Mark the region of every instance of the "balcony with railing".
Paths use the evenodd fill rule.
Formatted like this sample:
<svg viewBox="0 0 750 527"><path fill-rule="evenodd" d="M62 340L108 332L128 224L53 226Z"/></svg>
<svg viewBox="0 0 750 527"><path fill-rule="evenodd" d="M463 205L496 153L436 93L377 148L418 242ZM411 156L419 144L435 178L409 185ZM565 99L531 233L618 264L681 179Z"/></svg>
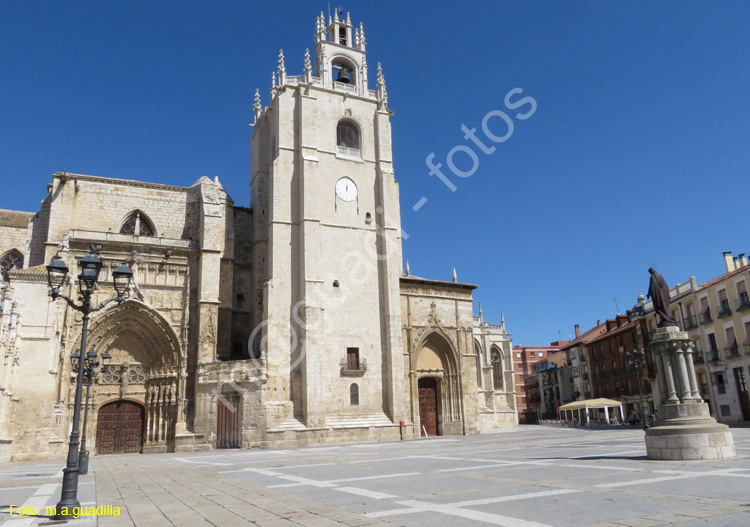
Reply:
<svg viewBox="0 0 750 527"><path fill-rule="evenodd" d="M364 375L367 369L366 359L358 360L353 360L345 358L340 361L341 374L345 376L357 376Z"/></svg>
<svg viewBox="0 0 750 527"><path fill-rule="evenodd" d="M713 362L717 362L721 360L720 354L718 349L710 349L708 353L709 361Z"/></svg>
<svg viewBox="0 0 750 527"><path fill-rule="evenodd" d="M694 315L690 315L684 318L684 330L687 331L694 329L698 327L697 317Z"/></svg>
<svg viewBox="0 0 750 527"><path fill-rule="evenodd" d="M740 356L739 347L737 343L736 342L728 349L730 358L738 357Z"/></svg>
<svg viewBox="0 0 750 527"><path fill-rule="evenodd" d="M342 91L357 94L358 90L356 86L352 84L350 84L339 82L333 82L333 87L335 91Z"/></svg>
<svg viewBox="0 0 750 527"><path fill-rule="evenodd" d="M728 300L723 300L718 308L718 316L719 318L723 318L728 317L732 315L732 311Z"/></svg>
<svg viewBox="0 0 750 527"><path fill-rule="evenodd" d="M714 320L711 314L710 308L707 308L704 312L700 314L700 318L699 321L701 325L710 323Z"/></svg>
<svg viewBox="0 0 750 527"><path fill-rule="evenodd" d="M340 145L338 145L337 150L338 154L353 157L361 157L360 150L359 148L352 148Z"/></svg>

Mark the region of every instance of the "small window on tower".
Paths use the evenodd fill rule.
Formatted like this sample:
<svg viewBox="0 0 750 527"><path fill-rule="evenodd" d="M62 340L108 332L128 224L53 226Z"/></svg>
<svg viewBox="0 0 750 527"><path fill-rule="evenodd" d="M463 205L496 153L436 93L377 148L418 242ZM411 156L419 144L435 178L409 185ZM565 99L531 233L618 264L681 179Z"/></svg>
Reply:
<svg viewBox="0 0 750 527"><path fill-rule="evenodd" d="M343 45L347 45L347 33L346 28L341 27L339 30L339 44Z"/></svg>

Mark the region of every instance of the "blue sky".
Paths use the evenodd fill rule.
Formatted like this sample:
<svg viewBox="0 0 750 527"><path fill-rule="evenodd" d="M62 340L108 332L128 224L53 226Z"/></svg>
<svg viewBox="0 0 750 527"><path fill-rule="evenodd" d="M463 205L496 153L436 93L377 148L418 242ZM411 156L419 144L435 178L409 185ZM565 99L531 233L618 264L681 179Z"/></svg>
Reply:
<svg viewBox="0 0 750 527"><path fill-rule="evenodd" d="M382 61L393 116L394 164L401 190L403 227L409 235L403 249L414 275L450 281L455 266L460 280L480 285L475 292L487 319L498 323L502 309L517 344L542 345L570 335L576 322L586 329L603 319L625 311L648 284L648 267L654 263L671 285L696 276L701 283L723 272L722 251L749 252L747 199L750 182L750 43L750 3L737 1L703 4L699 2L478 2L470 4L438 2L349 2L341 6L365 25L370 67ZM63 171L189 186L201 176L219 177L238 205L249 205L250 146L253 94L257 86L266 105L279 48L284 48L288 74L301 74L305 47L314 48L315 15L329 5L310 2L0 2L0 208L36 211L52 172ZM429 174L424 160L431 152L441 164L452 147L466 143L460 125L479 128L487 112L504 109L504 95L516 86L538 102L536 114L516 123L514 134L489 156L478 151L479 169L470 178L454 178L455 194ZM417 213L411 208L423 195L428 200Z"/></svg>

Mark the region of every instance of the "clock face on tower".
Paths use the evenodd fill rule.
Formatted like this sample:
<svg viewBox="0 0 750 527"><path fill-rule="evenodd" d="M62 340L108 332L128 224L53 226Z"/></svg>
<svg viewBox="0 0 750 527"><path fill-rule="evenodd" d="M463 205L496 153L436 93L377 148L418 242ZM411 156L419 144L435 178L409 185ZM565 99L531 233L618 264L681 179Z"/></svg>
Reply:
<svg viewBox="0 0 750 527"><path fill-rule="evenodd" d="M356 199L357 195L357 186L352 180L347 177L342 177L336 184L336 193L339 198L344 201L350 202Z"/></svg>

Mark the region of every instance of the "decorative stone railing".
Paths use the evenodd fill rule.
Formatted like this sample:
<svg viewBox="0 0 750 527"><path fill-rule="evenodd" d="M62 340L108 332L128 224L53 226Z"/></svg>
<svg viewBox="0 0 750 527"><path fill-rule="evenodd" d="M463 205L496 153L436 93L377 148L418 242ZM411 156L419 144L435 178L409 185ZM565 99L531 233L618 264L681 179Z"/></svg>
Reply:
<svg viewBox="0 0 750 527"><path fill-rule="evenodd" d="M100 241L126 243L135 243L143 245L153 245L177 248L191 249L198 248L198 243L192 240L165 238L167 237L160 237L140 236L110 232L91 231L78 229L72 229L69 233L69 240L81 239L88 241Z"/></svg>

